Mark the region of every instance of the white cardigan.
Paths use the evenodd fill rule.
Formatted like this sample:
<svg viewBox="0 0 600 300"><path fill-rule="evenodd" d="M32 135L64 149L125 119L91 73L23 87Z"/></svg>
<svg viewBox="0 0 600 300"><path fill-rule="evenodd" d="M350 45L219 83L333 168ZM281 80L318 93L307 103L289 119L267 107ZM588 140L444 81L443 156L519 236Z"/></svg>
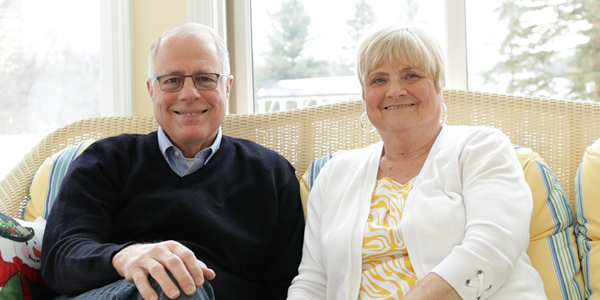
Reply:
<svg viewBox="0 0 600 300"><path fill-rule="evenodd" d="M451 126L445 125L436 140L408 196L400 226L412 265L419 279L433 271L450 283L463 299L534 299L546 299L542 281L525 252L529 242L529 226L533 206L531 192L524 178L523 172L509 139L499 130L483 127ZM294 279L288 293L288 299L324 299L357 300L361 281L363 237L384 143L380 142L365 148L336 156L323 167L309 195L303 254L298 276Z"/></svg>

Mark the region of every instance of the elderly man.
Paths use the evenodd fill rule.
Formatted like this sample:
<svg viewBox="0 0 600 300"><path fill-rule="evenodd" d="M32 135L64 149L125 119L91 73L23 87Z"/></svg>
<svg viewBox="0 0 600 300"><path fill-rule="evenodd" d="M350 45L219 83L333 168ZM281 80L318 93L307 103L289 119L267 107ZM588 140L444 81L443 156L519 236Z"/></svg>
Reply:
<svg viewBox="0 0 600 300"><path fill-rule="evenodd" d="M42 271L44 279L52 290L63 295L59 299L181 299L285 299L288 288L300 262L304 224L297 180L292 166L280 155L250 141L228 137L220 132L233 79L229 72L228 53L221 38L206 26L188 23L166 30L154 43L149 58L149 77L147 87L153 102L155 116L160 126L157 131L146 135L122 135L101 140L91 145L71 166L49 217L43 243Z"/></svg>

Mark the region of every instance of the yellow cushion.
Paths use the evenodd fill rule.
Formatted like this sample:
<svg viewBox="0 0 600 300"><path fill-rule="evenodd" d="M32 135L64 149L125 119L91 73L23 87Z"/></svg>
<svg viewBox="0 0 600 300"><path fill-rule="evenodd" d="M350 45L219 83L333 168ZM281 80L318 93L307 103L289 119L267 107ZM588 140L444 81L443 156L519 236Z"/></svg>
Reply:
<svg viewBox="0 0 600 300"><path fill-rule="evenodd" d="M531 189L534 203L530 229L530 244L527 252L533 265L540 274L544 282L545 290L549 300L569 299L567 300L583 299L583 282L577 250L576 239L574 233L574 221L571 207L564 191L557 178L539 155L530 149L515 145L514 147L518 158L524 170L525 178ZM309 168L302 177L300 185L303 206L306 214L306 203L308 199L308 194L317 176L323 165L339 152L336 152L319 158L312 162Z"/></svg>
<svg viewBox="0 0 600 300"><path fill-rule="evenodd" d="M71 162L93 142L93 140L88 140L76 145L67 147L60 152L48 157L40 167L34 176L30 189L30 200L27 204L24 211L24 220L32 222L41 215L46 220L63 178Z"/></svg>
<svg viewBox="0 0 600 300"><path fill-rule="evenodd" d="M579 167L575 180L575 206L578 223L577 228L577 239L583 274L585 285L585 294L588 299L600 299L600 139L586 149Z"/></svg>

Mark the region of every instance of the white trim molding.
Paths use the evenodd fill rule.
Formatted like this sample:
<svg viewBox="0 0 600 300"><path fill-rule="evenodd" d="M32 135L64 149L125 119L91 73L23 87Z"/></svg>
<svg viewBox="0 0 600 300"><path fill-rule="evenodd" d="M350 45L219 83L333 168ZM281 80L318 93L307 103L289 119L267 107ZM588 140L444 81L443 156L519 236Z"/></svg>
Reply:
<svg viewBox="0 0 600 300"><path fill-rule="evenodd" d="M466 19L465 0L446 0L446 36L447 50L448 48L446 83L446 88L468 90L467 54L466 35Z"/></svg>
<svg viewBox="0 0 600 300"><path fill-rule="evenodd" d="M133 112L132 62L131 49L130 0L100 0L101 20L101 36L102 40L101 47L102 58L101 71L102 89L101 102L101 112L102 116L131 116Z"/></svg>
<svg viewBox="0 0 600 300"><path fill-rule="evenodd" d="M227 23L229 27L228 47L231 59L232 73L235 79L230 98L230 112L236 114L245 114L254 113L253 65L251 8L251 1L227 0Z"/></svg>
<svg viewBox="0 0 600 300"><path fill-rule="evenodd" d="M212 28L227 42L226 12L225 0L187 0L187 16L188 22L200 23L208 26Z"/></svg>

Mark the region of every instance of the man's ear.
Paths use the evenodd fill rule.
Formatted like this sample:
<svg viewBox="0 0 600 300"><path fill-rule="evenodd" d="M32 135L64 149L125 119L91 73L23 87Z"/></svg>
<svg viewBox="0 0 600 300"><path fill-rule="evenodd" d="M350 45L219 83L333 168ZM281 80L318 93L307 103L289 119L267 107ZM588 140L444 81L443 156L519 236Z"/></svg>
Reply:
<svg viewBox="0 0 600 300"><path fill-rule="evenodd" d="M234 78L234 76L233 75L229 75L228 79L227 80L227 89L226 87L227 98L229 98L230 93L232 85Z"/></svg>
<svg viewBox="0 0 600 300"><path fill-rule="evenodd" d="M148 91L151 98L153 97L153 94L154 92L152 88L152 81L150 78L146 80L147 86Z"/></svg>

